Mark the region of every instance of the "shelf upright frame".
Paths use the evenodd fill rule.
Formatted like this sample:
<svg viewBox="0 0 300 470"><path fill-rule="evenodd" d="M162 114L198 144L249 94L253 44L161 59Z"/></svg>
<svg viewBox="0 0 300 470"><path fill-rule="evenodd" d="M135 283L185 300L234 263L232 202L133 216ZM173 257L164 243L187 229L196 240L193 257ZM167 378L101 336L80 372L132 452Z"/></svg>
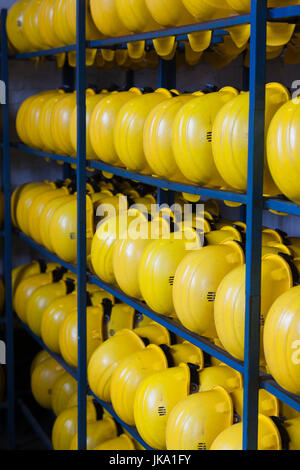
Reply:
<svg viewBox="0 0 300 470"><path fill-rule="evenodd" d="M15 434L15 394L14 349L14 329L12 299L12 238L11 207L11 180L10 147L9 104L8 58L8 44L6 28L7 9L1 9L1 51L2 56L1 71L1 79L5 85L5 103L1 105L2 109L3 133L2 160L2 185L4 196L4 254L3 261L5 289L5 320L6 358L7 404L8 402L7 415L8 441L10 449L14 449L16 445Z"/></svg>
<svg viewBox="0 0 300 470"><path fill-rule="evenodd" d="M77 112L77 304L78 314L77 318L78 332L78 450L86 449L86 405L87 383L87 363L86 340L86 90L85 33L85 23L86 19L85 0L76 0L76 90Z"/></svg>
<svg viewBox="0 0 300 470"><path fill-rule="evenodd" d="M263 199L264 144L265 110L266 53L265 47L260 47L266 43L267 0L251 0L251 34L250 41L249 126L248 151L247 200L247 206L246 221L247 225L246 242L246 277L245 312L244 377L243 416L243 450L256 450L258 433L258 402L259 380L260 330L261 286L261 258Z"/></svg>

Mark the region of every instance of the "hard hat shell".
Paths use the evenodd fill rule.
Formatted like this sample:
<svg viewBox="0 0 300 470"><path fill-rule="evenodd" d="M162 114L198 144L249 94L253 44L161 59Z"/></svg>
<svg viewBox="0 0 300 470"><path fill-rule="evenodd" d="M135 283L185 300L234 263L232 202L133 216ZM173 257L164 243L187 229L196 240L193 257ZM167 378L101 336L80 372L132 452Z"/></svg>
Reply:
<svg viewBox="0 0 300 470"><path fill-rule="evenodd" d="M135 312L134 308L124 303L118 303L113 305L109 318L108 322L104 324L103 331L104 338L107 339L113 336L116 332L121 330L125 328L128 329L133 329L135 325Z"/></svg>
<svg viewBox="0 0 300 470"><path fill-rule="evenodd" d="M61 375L65 372L62 366L56 361L52 357L39 363L34 369L31 376L31 387L32 393L35 399L39 405L45 408L51 409L51 396L53 388L55 383Z"/></svg>
<svg viewBox="0 0 300 470"><path fill-rule="evenodd" d="M245 265L234 269L226 275L220 284L217 290L214 311L215 324L218 336L225 349L238 359L243 360L244 356L244 332L245 310ZM262 329L270 307L276 298L293 286L293 278L290 266L280 255L268 254L262 258L261 279L261 310L260 312L261 324ZM263 352L261 343L261 360L263 360Z"/></svg>
<svg viewBox="0 0 300 470"><path fill-rule="evenodd" d="M46 272L31 276L25 279L20 283L16 289L13 301L14 310L22 321L26 322L26 309L27 303L29 299L34 292L38 287L43 286L52 282L53 278L52 272Z"/></svg>
<svg viewBox="0 0 300 470"><path fill-rule="evenodd" d="M76 368L78 364L77 352L78 350L78 344L77 309L76 307L64 320L59 329L59 346L61 354L67 363ZM87 332L87 342L86 344L87 364L93 353L102 342L103 340L103 334L102 330L104 310L102 306L88 306L86 310Z"/></svg>
<svg viewBox="0 0 300 470"><path fill-rule="evenodd" d="M62 411L57 417L54 423L52 430L52 442L54 450L69 450L72 440L74 436L77 432L78 426L78 410L77 406L73 406ZM91 400L87 399L87 408L86 419L87 424L91 423L96 421L97 417L95 406Z"/></svg>
<svg viewBox="0 0 300 470"><path fill-rule="evenodd" d="M219 110L227 103L238 95L238 91L231 87L226 87L217 92L196 97L180 108L174 120L172 132L172 146L177 165L185 177L192 182L204 185L219 186L223 186L224 182L218 172L214 162L212 150L212 130L214 121Z"/></svg>
<svg viewBox="0 0 300 470"><path fill-rule="evenodd" d="M272 245L275 243L284 243L284 241L283 237L279 231L277 230L266 228L265 227L262 231L262 244L267 246L268 245Z"/></svg>
<svg viewBox="0 0 300 470"><path fill-rule="evenodd" d="M226 225L225 225L218 230L213 230L208 233L205 233L205 239L208 245L218 245L228 241L235 241L242 242L243 240L242 234L240 230L237 228L232 226Z"/></svg>
<svg viewBox="0 0 300 470"><path fill-rule="evenodd" d="M96 40L101 38L102 36L98 29L96 27L91 16L89 1L87 0L85 2L86 26L85 24L86 34L86 40ZM74 39L72 43L76 43L76 0L65 0L66 4L66 18L68 27Z"/></svg>
<svg viewBox="0 0 300 470"><path fill-rule="evenodd" d="M40 221L39 230L41 237L43 245L50 251L54 251L51 241L50 232L50 227L52 219L57 209L63 206L68 202L73 201L77 196L69 194L71 195L66 194L66 195L53 199L46 203L45 207L42 212L40 217Z"/></svg>
<svg viewBox="0 0 300 470"><path fill-rule="evenodd" d="M49 353L45 350L40 350L35 356L32 362L31 361L30 372L30 376L31 376L34 370L39 364L48 359L51 357Z"/></svg>
<svg viewBox="0 0 300 470"><path fill-rule="evenodd" d="M32 294L26 303L25 314L26 321L28 325L34 334L39 337L41 336L41 325L42 317L44 310L56 299L64 296L67 294L68 286L64 280L58 282L54 282L37 287Z"/></svg>
<svg viewBox="0 0 300 470"><path fill-rule="evenodd" d="M67 406L69 401L73 394L77 392L77 382L69 373L65 372L58 378L53 387L51 397L51 405L52 409L57 417Z"/></svg>
<svg viewBox="0 0 300 470"><path fill-rule="evenodd" d="M199 379L200 383L199 386L201 392L210 390L216 386L222 386L229 394L233 391L242 387L242 376L239 372L232 368L226 365L221 365L206 367L199 372Z"/></svg>
<svg viewBox="0 0 300 470"><path fill-rule="evenodd" d="M55 142L52 135L52 114L56 103L65 97L65 91L62 89L58 89L56 94L47 96L45 99L40 111L40 117L38 123L38 131L42 144L42 148L46 151L51 152L55 152Z"/></svg>
<svg viewBox="0 0 300 470"><path fill-rule="evenodd" d="M17 217L17 209L22 192L25 191L26 188L30 186L32 187L36 187L43 183L39 182L32 182L30 183L26 183L16 187L16 188L13 192L11 198L11 216L12 222L14 226L19 228L18 226Z"/></svg>
<svg viewBox="0 0 300 470"><path fill-rule="evenodd" d="M53 108L51 118L51 127L52 137L55 144L55 153L60 154L64 154L72 156L76 155L74 151L70 137L70 124L73 111L76 106L76 92L72 93L67 93L60 99L56 102Z"/></svg>
<svg viewBox="0 0 300 470"><path fill-rule="evenodd" d="M272 120L269 129L267 139L267 155L268 163L273 179L284 195L298 204L300 200L300 194L297 185L297 176L299 173L299 160L296 153L295 144L297 142L299 133L298 119L300 108L298 100L290 100L279 109Z"/></svg>
<svg viewBox="0 0 300 470"><path fill-rule="evenodd" d="M131 88L130 90L117 93L112 93L108 95L104 95L102 100L96 105L91 115L89 131L91 145L97 157L107 163L115 165L121 164L116 152L114 144L113 133L114 126L119 112L123 105L133 98L143 93L137 88Z"/></svg>
<svg viewBox="0 0 300 470"><path fill-rule="evenodd" d="M300 353L300 343L299 339L300 325L300 303L299 298L300 290L300 286L296 286L279 296L269 310L264 329L263 344L266 361L270 372L281 387L295 394L300 395L300 363L299 359Z"/></svg>
<svg viewBox="0 0 300 470"><path fill-rule="evenodd" d="M129 31L137 33L154 30L160 29L160 25L154 20L149 11L148 6L145 0L115 0L116 7L118 15L124 25Z"/></svg>
<svg viewBox="0 0 300 470"><path fill-rule="evenodd" d="M151 110L158 104L172 97L171 93L165 89L157 89L155 92L136 97L125 103L119 112L114 127L114 145L119 158L128 169L138 171L149 172L149 168L145 156L143 148L143 132L146 119Z"/></svg>
<svg viewBox="0 0 300 470"><path fill-rule="evenodd" d="M158 371L164 370L168 368L168 362L167 357L171 357L173 364L178 365L182 362L192 362L199 365L202 369L204 360L202 351L189 343L186 342L181 344L172 346L168 349L167 356L161 347L154 344L151 344L141 351L136 352L122 360L116 368L112 377L111 388L111 400L114 408L119 417L128 424L134 425L134 401L137 389L141 382L147 377Z"/></svg>
<svg viewBox="0 0 300 470"><path fill-rule="evenodd" d="M68 21L67 16L72 13L67 12L67 4L66 0L57 0L54 6L53 19L54 28L56 36L59 38L61 45L66 45L74 43L74 38L73 34L68 25Z"/></svg>
<svg viewBox="0 0 300 470"><path fill-rule="evenodd" d="M218 286L227 273L236 267L244 264L245 259L243 250L239 244L235 242L229 241L223 244L212 246L207 246L198 251L189 254L184 257L178 266L175 275L173 287L173 301L176 314L178 318L185 327L198 334L210 337L217 337L214 321L214 302Z"/></svg>
<svg viewBox="0 0 300 470"><path fill-rule="evenodd" d="M22 280L27 278L33 275L38 274L41 272L41 267L39 263L40 262L34 261L31 263L29 263L18 266L12 269L12 286L13 296L14 294L16 289Z"/></svg>
<svg viewBox="0 0 300 470"><path fill-rule="evenodd" d="M154 20L162 26L166 27L175 26L180 26L186 24L190 24L194 22L194 19L184 6L182 0L145 0L147 6Z"/></svg>
<svg viewBox="0 0 300 470"><path fill-rule="evenodd" d="M88 89L86 93L86 155L87 159L92 159L97 157L92 147L90 137L90 133L89 128L92 114L95 108L103 99L107 97L108 93L103 93L95 94L92 90ZM76 105L71 116L70 125L70 137L73 148L74 154L77 149L77 107Z"/></svg>
<svg viewBox="0 0 300 470"><path fill-rule="evenodd" d="M172 410L178 402L189 395L191 375L189 366L185 364L181 364L180 366L171 368L158 372L144 379L137 389L134 404L134 419L139 433L145 442L153 448L161 450L166 449L166 431L167 421Z"/></svg>
<svg viewBox="0 0 300 470"><path fill-rule="evenodd" d="M112 375L120 360L129 355L146 347L141 338L135 333L128 329L123 329L107 340L96 349L92 355L88 365L88 381L91 389L97 397L105 401L110 401L110 392Z"/></svg>
<svg viewBox="0 0 300 470"><path fill-rule="evenodd" d="M46 191L40 195L33 202L29 211L28 215L29 221L28 226L28 230L31 238L35 240L37 243L42 244L42 238L40 232L40 226L44 223L41 217L42 213L48 202L53 200L62 196L67 196L69 193L68 189L64 186L60 188L54 187L49 186L49 190Z"/></svg>
<svg viewBox="0 0 300 470"><path fill-rule="evenodd" d="M30 236L29 230L28 225L29 227L29 212L32 205L35 199L48 190L50 186L48 182L42 182L35 185L28 185L24 186L24 187L19 195L17 203L16 211L16 215L17 225L27 236Z"/></svg>
<svg viewBox="0 0 300 470"><path fill-rule="evenodd" d="M10 42L16 50L16 51L21 53L31 51L31 43L25 34L24 27L24 13L26 8L29 3L29 0L20 0L16 2L9 8L7 16L6 26L8 38Z"/></svg>
<svg viewBox="0 0 300 470"><path fill-rule="evenodd" d="M124 25L121 20L118 14L116 4L116 0L90 0L90 6L92 18L98 30L108 37L113 36L117 36L129 34L130 32Z"/></svg>
<svg viewBox="0 0 300 470"><path fill-rule="evenodd" d="M30 136L27 135L26 121L28 110L32 101L36 98L37 95L32 95L25 99L20 106L17 112L16 121L16 129L18 136L25 144L29 145L30 141ZM42 95L46 92L44 92L38 93ZM14 5L17 5L21 2L18 2Z"/></svg>
<svg viewBox="0 0 300 470"><path fill-rule="evenodd" d="M280 434L277 427L271 418L261 414L258 414L258 450L281 450L282 447ZM243 423L239 422L227 428L219 434L211 445L210 450L242 450L243 446L242 444L243 436Z"/></svg>
<svg viewBox="0 0 300 470"><path fill-rule="evenodd" d="M58 47L62 45L55 32L54 23L54 9L56 0L42 0L39 7L38 14L38 25L39 33L42 39L44 45L48 48L53 48Z"/></svg>
<svg viewBox="0 0 300 470"><path fill-rule="evenodd" d="M95 447L94 450L135 450L134 442L133 441L129 436L124 433L119 436L113 439L110 439Z"/></svg>
<svg viewBox="0 0 300 470"><path fill-rule="evenodd" d="M216 387L211 390L190 395L179 402L172 410L168 419L166 431L166 446L168 450L209 450L212 443L219 433L228 427L233 424L233 408L230 396L224 388L220 387Z"/></svg>
<svg viewBox="0 0 300 470"><path fill-rule="evenodd" d="M76 262L77 256L77 201L75 198L58 207L51 218L50 227L50 237L54 252L62 259L68 262ZM88 255L90 252L91 243L93 236L93 206L90 198L87 194L86 199L86 250Z"/></svg>
<svg viewBox="0 0 300 470"><path fill-rule="evenodd" d="M172 295L173 283L176 270L181 261L187 253L186 246L186 240L171 239L169 240L153 240L144 250L141 257L138 270L138 277L139 287L142 297L150 308L156 312L162 314L175 317L175 312L173 304Z"/></svg>
<svg viewBox="0 0 300 470"><path fill-rule="evenodd" d="M193 94L183 94L168 100L166 100L159 104L149 113L144 125L143 138L143 146L146 159L150 167L154 173L159 176L180 181L185 180L184 176L176 164L174 148L172 148L173 136L172 127L176 116L185 104L196 98Z"/></svg>
<svg viewBox="0 0 300 470"><path fill-rule="evenodd" d="M182 0L182 2L190 13L192 15L199 20L207 20L212 18L215 16L223 14L223 17L227 16L231 10L230 1L224 0L226 1L214 0L204 0L200 2L197 0ZM217 10L221 10L220 12Z"/></svg>
<svg viewBox="0 0 300 470"><path fill-rule="evenodd" d="M216 117L213 125L212 142L212 147L215 164L219 173L223 179L230 187L244 191L247 187L247 164L248 146L249 92L241 94L222 107ZM289 100L289 93L285 87L277 83L270 83L266 85L266 102L265 125L265 131L267 134L271 120L278 109ZM273 181L269 169L265 155L264 188L264 194L269 195L275 195L280 192Z"/></svg>
<svg viewBox="0 0 300 470"><path fill-rule="evenodd" d="M267 391L263 389L259 389L259 413L268 416L279 416L279 400L275 396L271 394ZM243 388L233 390L230 394L235 412L239 415L240 418L243 418Z"/></svg>
<svg viewBox="0 0 300 470"><path fill-rule="evenodd" d="M290 440L289 443L289 450L299 450L300 448L300 417L296 417L298 418L291 419L284 422L284 427L288 434Z"/></svg>
<svg viewBox="0 0 300 470"><path fill-rule="evenodd" d="M115 422L112 418L108 416L104 416L103 419L87 424L87 431L86 450L93 450L97 446L102 444L109 440L117 438L117 427ZM71 442L69 450L78 450L78 436L77 431Z"/></svg>

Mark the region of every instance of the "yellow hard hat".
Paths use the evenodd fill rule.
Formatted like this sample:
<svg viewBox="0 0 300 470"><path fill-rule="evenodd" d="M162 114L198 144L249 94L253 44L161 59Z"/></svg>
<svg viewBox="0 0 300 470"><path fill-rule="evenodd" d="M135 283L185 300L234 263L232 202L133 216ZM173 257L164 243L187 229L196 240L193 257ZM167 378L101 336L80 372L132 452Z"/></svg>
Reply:
<svg viewBox="0 0 300 470"><path fill-rule="evenodd" d="M62 366L56 361L52 357L39 363L34 369L31 376L31 387L32 393L35 399L39 405L45 408L51 409L51 397L53 388L56 382L59 378L65 372Z"/></svg>
<svg viewBox="0 0 300 470"><path fill-rule="evenodd" d="M182 364L180 366L167 369L156 373L144 379L137 389L134 402L134 419L139 433L147 444L156 449L166 449L166 432L167 422L171 412L177 403L188 396L193 391L193 387L197 388L197 383L199 380L198 366L190 364Z"/></svg>
<svg viewBox="0 0 300 470"><path fill-rule="evenodd" d="M37 198L42 194L49 189L49 182L41 182L34 185L28 185L24 186L18 198L16 210L16 215L17 225L26 235L30 236L29 229L29 213L31 206L36 198Z"/></svg>
<svg viewBox="0 0 300 470"><path fill-rule="evenodd" d="M90 7L90 2L87 0L85 2L85 8L86 22L85 26L86 34L86 40L94 40L101 39L103 36L96 27L91 16ZM66 19L68 27L74 39L73 38L72 44L76 42L76 0L64 0L66 4L65 10L66 12Z"/></svg>
<svg viewBox="0 0 300 470"><path fill-rule="evenodd" d="M245 191L247 187L248 124L249 104L249 92L241 94L222 107L217 115L213 124L212 147L215 164L219 173L229 187L239 190ZM266 85L266 100L265 131L267 134L271 120L278 109L289 100L289 92L284 86L277 83L270 83ZM265 163L264 182L264 194L269 195L275 195L280 192L273 181L266 161Z"/></svg>
<svg viewBox="0 0 300 470"><path fill-rule="evenodd" d="M116 4L116 0L90 0L90 6L92 18L99 31L103 33L106 36L117 36L129 34L130 31L124 26L118 14Z"/></svg>
<svg viewBox="0 0 300 470"><path fill-rule="evenodd" d="M118 331L124 329L133 329L135 325L135 312L134 308L124 303L118 303L114 305L111 304L111 307L108 306L109 312L105 311L105 315L108 315L108 321L105 322L104 327L104 338L107 339L113 336Z"/></svg>
<svg viewBox="0 0 300 470"><path fill-rule="evenodd" d="M74 367L78 366L78 360L77 356L78 352L78 332L77 319L78 313L76 308L63 321L59 329L59 346L61 354L67 363ZM87 356L87 364L91 356L96 349L103 341L103 318L104 312L103 308L100 304L99 306L88 306L86 310L87 334L86 342Z"/></svg>
<svg viewBox="0 0 300 470"><path fill-rule="evenodd" d="M76 106L76 92L72 93L67 93L60 99L56 102L53 108L51 115L51 128L52 136L55 146L55 153L60 154L64 154L72 156L76 155L74 151L70 137L70 124L73 111Z"/></svg>
<svg viewBox="0 0 300 470"><path fill-rule="evenodd" d="M6 26L8 38L10 42L16 50L16 51L21 53L31 51L31 43L25 34L24 27L24 13L26 8L30 1L31 0L20 0L16 2L9 8L7 16Z"/></svg>
<svg viewBox="0 0 300 470"><path fill-rule="evenodd" d="M54 450L69 450L73 438L77 432L78 428L78 410L77 406L72 406L62 411L57 417L54 423L52 430L52 442ZM93 403L90 398L87 398L87 407L86 420L87 424L91 423L96 421L97 417L96 409Z"/></svg>
<svg viewBox="0 0 300 470"><path fill-rule="evenodd" d="M243 360L244 356L244 336L245 302L245 265L234 269L225 276L217 289L214 312L215 323L218 336L225 349L238 359ZM290 265L281 255L273 254L268 254L262 257L261 280L261 306L260 317L261 328L263 328L269 309L272 304L281 294L289 289L293 286L293 275ZM263 360L263 352L261 346L261 360Z"/></svg>
<svg viewBox="0 0 300 470"><path fill-rule="evenodd" d="M259 393L259 413L268 416L279 416L279 401L276 397L265 390L260 388ZM233 390L230 394L233 404L235 412L239 415L240 418L243 418L243 388Z"/></svg>
<svg viewBox="0 0 300 470"><path fill-rule="evenodd" d="M297 418L291 419L288 420L283 423L284 428L286 431L288 435L289 440L288 447L289 450L299 450L300 448L300 419L298 416Z"/></svg>
<svg viewBox="0 0 300 470"><path fill-rule="evenodd" d="M134 425L134 401L137 389L141 382L147 377L158 371L164 370L170 366L178 365L182 362L192 362L198 364L202 369L204 360L202 351L189 343L186 342L175 346L168 347L164 345L159 346L151 344L144 349L136 352L122 360L118 365L113 374L111 384L111 400L114 408L119 417L128 424Z"/></svg>
<svg viewBox="0 0 300 470"><path fill-rule="evenodd" d="M243 240L243 230L236 226L236 227L228 225L224 225L218 230L213 230L208 233L205 234L205 239L207 244L210 245L218 245L227 241L233 241L242 242Z"/></svg>
<svg viewBox="0 0 300 470"><path fill-rule="evenodd" d="M110 416L105 416L101 419L91 423L88 423L86 431L87 435L86 446L86 450L93 450L97 446L102 444L109 440L117 438L117 427L115 422ZM77 431L71 442L69 450L78 450L78 435Z"/></svg>
<svg viewBox="0 0 300 470"><path fill-rule="evenodd" d="M168 450L208 450L216 437L225 429L233 424L233 406L230 396L224 388L220 387L215 387L214 389L204 392L196 393L185 398L178 403L172 410L168 419L166 431L166 446Z"/></svg>
<svg viewBox="0 0 300 470"><path fill-rule="evenodd" d="M174 132L172 132L172 126L177 115L184 106L196 97L192 94L184 94L173 98L170 100L166 100L159 104L149 113L144 125L143 142L143 146L146 159L152 171L158 176L177 181L185 181L185 178L175 162L175 145L172 149L172 144L174 137Z"/></svg>
<svg viewBox="0 0 300 470"><path fill-rule="evenodd" d="M130 90L122 92L109 94L108 96L104 95L102 100L96 105L92 113L90 123L89 131L91 144L96 156L105 162L110 164L117 165L121 163L118 158L115 148L113 138L113 131L117 116L122 106L134 97L143 93L137 88L131 88Z"/></svg>
<svg viewBox="0 0 300 470"><path fill-rule="evenodd" d="M39 7L38 14L38 20L37 24L39 31L41 37L44 45L48 48L53 48L61 46L62 44L55 32L54 25L54 9L56 0L42 0Z"/></svg>
<svg viewBox="0 0 300 470"><path fill-rule="evenodd" d="M64 296L74 290L75 286L74 280L70 279L66 280L60 280L64 276L61 271L56 278L55 276L52 283L37 287L28 300L26 304L25 314L26 322L34 334L39 337L41 336L41 323L44 310L56 299Z"/></svg>
<svg viewBox="0 0 300 470"><path fill-rule="evenodd" d="M31 276L36 274L40 274L44 267L46 270L46 263L42 261L33 261L33 262L20 265L12 269L12 286L13 296L14 294L16 289L22 280L23 280Z"/></svg>
<svg viewBox="0 0 300 470"><path fill-rule="evenodd" d="M135 450L134 442L133 441L127 434L124 433L119 436L113 439L110 439L95 447L94 450Z"/></svg>
<svg viewBox="0 0 300 470"><path fill-rule="evenodd" d="M152 109L161 102L171 98L172 94L167 89L158 89L152 93L147 93L141 96L138 96L125 103L119 112L114 127L114 145L119 158L128 169L141 172L150 172L145 156L143 146L143 132L146 119Z"/></svg>
<svg viewBox="0 0 300 470"><path fill-rule="evenodd" d="M258 450L281 450L282 448L280 433L275 423L271 418L261 414L258 414ZM242 450L243 422L234 424L221 432L216 438L212 444L209 450Z"/></svg>
<svg viewBox="0 0 300 470"><path fill-rule="evenodd" d="M202 185L223 186L224 182L220 176L215 165L212 152L212 131L213 123L218 112L224 105L238 95L238 91L231 87L226 87L217 92L210 93L195 98L183 106L179 110L173 122L172 135L172 146L177 165L182 173L188 180Z"/></svg>
<svg viewBox="0 0 300 470"><path fill-rule="evenodd" d="M52 390L51 399L51 406L56 416L58 416L62 411L68 407L68 403L70 399L73 395L77 393L77 382L69 373L65 372L65 373L61 375L55 383Z"/></svg>
<svg viewBox="0 0 300 470"><path fill-rule="evenodd" d="M186 328L198 334L214 338L217 336L214 321L214 303L218 286L227 273L236 267L244 264L245 260L243 249L238 243L232 241L228 241L222 244L214 246L207 246L198 251L189 254L185 256L178 266L175 275L173 287L173 301L177 317Z"/></svg>
<svg viewBox="0 0 300 470"><path fill-rule="evenodd" d="M233 391L242 387L242 376L239 372L232 368L226 365L222 364L221 365L206 367L200 371L199 376L199 389L201 392L210 390L216 386L222 386L229 394Z"/></svg>
<svg viewBox="0 0 300 470"><path fill-rule="evenodd" d="M49 353L45 350L40 350L35 356L31 363L30 370L30 377L36 367L37 366L45 360L50 358L51 357Z"/></svg>
<svg viewBox="0 0 300 470"><path fill-rule="evenodd" d="M56 94L51 95L47 96L40 110L40 116L38 122L38 131L41 141L42 145L42 149L48 152L55 152L55 142L52 136L52 130L51 126L52 120L52 114L55 107L56 103L65 97L65 93L64 89L58 89ZM53 1L51 0L43 0L42 6L45 1Z"/></svg>
<svg viewBox="0 0 300 470"><path fill-rule="evenodd" d="M273 376L280 386L293 393L299 395L300 393L300 343L299 339L300 311L300 304L299 300L300 286L296 286L282 294L277 299L272 305L267 316L264 331L263 342L266 361L270 372Z"/></svg>

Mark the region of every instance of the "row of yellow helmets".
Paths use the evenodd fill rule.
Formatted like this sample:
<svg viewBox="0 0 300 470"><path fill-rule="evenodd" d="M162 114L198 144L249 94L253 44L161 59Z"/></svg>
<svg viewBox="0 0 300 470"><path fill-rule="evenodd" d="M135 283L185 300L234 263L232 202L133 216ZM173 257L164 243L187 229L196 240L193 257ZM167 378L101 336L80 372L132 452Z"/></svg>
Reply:
<svg viewBox="0 0 300 470"><path fill-rule="evenodd" d="M91 245L91 263L96 274L104 281L116 285L129 296L144 301L155 312L172 318L194 333L207 337L242 361L244 357L245 285L245 260L243 244L245 238L246 226L241 222L232 222L216 218L211 211L218 209L209 203L210 212L206 211L203 223L204 237L199 236L199 232L193 228L188 229L175 223L174 214L169 213L158 220L148 220L143 213L130 210L114 219L109 218L98 227ZM293 287L298 280L300 247L299 237L289 237L277 230L262 228L262 296L260 316L262 336L264 328L264 339L261 343L261 366L273 375L280 385L292 392L300 396L300 369L298 360L297 335L300 319L300 303L291 302L289 313L287 313L287 299L297 299L298 287ZM129 227L139 227L139 235ZM281 317L286 318L289 314L290 321L282 322ZM279 308L274 303L278 297ZM125 227L123 217L128 219Z"/></svg>
<svg viewBox="0 0 300 470"><path fill-rule="evenodd" d="M33 358L30 371L31 379L31 389L34 397L38 404L44 408L52 410L56 417L52 430L52 442L54 450L77 450L78 438L78 429L77 382L64 368L43 349ZM86 445L88 450L141 450L139 444L133 439L119 426L108 412L104 411L100 405L94 403L91 396L87 396L86 400L87 412L86 418L87 426L87 438Z"/></svg>
<svg viewBox="0 0 300 470"><path fill-rule="evenodd" d="M163 29L167 27L178 26L240 14L249 13L251 4L250 0L114 0L86 0L86 39L91 40ZM52 48L76 43L76 0L20 0L13 5L8 12L7 27L8 38L14 49L20 52ZM250 32L250 25L241 25L228 28L229 35L224 37L224 42L218 45L210 52L205 52L205 60L219 67L227 64L247 48ZM295 29L295 24L267 22L267 57L272 58L281 54L284 46L290 42ZM186 42L187 56L193 56L192 61L198 61L211 42L212 31L204 31L189 34ZM155 50L159 56L169 60L174 56L176 48L176 37L170 36L165 38L158 38L153 40ZM125 62L128 58L134 61L145 59L145 41L134 41L127 44L128 49L119 51L118 54ZM299 4L299 0L268 0L268 7L275 7ZM292 60L299 46L299 39L296 34L296 40L289 49L287 61ZM96 49L87 51L87 64L93 64L97 53ZM73 65L76 60L76 52L69 52L69 62ZM101 54L110 59L114 51L102 49ZM60 60L64 61L64 55Z"/></svg>
<svg viewBox="0 0 300 470"><path fill-rule="evenodd" d="M77 367L78 339L77 314L77 293L76 276L54 263L46 263L40 260L14 268L12 275L13 283L13 307L20 320L29 326L32 332L43 340L45 344L53 353L60 354L70 366ZM123 303L116 303L113 296L94 285L87 284L87 307L86 311L87 333L87 363L93 352L105 339L109 338L121 329L127 328L131 329L137 327L141 328L151 321L136 313L133 308Z"/></svg>
<svg viewBox="0 0 300 470"><path fill-rule="evenodd" d="M243 388L242 377L240 373L212 358L210 364L205 364L202 351L185 340L171 345L169 333L164 327L159 326L161 332L155 331L157 326L151 324L141 332L139 328L132 330L124 329L98 347L93 354L88 365L88 380L92 392L102 400L112 403L114 410L125 423L136 426L140 435L146 443L154 449L183 450L218 450L223 449L242 450ZM259 390L259 436L258 449L263 450L277 450L285 448L286 442L281 439L281 426L285 428L289 435L289 449L300 449L300 424L299 413L286 408L280 411L278 400L268 392ZM281 421L278 417L282 412L292 418L287 421Z"/></svg>
<svg viewBox="0 0 300 470"><path fill-rule="evenodd" d="M54 182L48 181L26 183L16 188L12 196L11 212L13 225L38 243L44 245L48 250L56 253L59 257L68 262L76 262L77 256L77 197L75 180L67 179ZM89 255L91 242L94 234L97 221L105 217L106 213L105 205L109 204L118 211L121 196L128 197L133 203L146 205L148 207L155 203L155 198L150 192L143 195L126 181L122 182L115 186L112 180L100 179L96 176L88 179L86 185L86 224L87 255Z"/></svg>
<svg viewBox="0 0 300 470"><path fill-rule="evenodd" d="M108 93L105 89L99 95L88 88L86 92L87 111L86 116L87 130L86 134L88 159L98 158L111 165L123 166L130 170L176 181L242 192L247 190L249 92L241 92L231 87L225 87L216 92L210 93L199 92L179 94L176 90L161 89L148 93L135 88L125 91ZM297 157L297 144L300 132L297 118L300 112L299 99L291 98L287 89L279 83L268 83L266 89L264 180L264 193L267 197L283 194L296 203L300 201L299 185L300 163ZM25 100L18 112L16 125L19 138L29 146L58 154L76 155L77 139L76 93L65 93L62 89L40 93Z"/></svg>

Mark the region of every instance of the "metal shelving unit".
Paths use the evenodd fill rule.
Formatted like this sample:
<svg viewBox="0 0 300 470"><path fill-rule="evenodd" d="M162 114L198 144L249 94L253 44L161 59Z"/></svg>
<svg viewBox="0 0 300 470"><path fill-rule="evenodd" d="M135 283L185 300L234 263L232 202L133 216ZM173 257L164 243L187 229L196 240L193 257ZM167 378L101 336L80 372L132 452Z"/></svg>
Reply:
<svg viewBox="0 0 300 470"><path fill-rule="evenodd" d="M10 185L10 147L45 158L61 161L66 165L76 162L78 231L77 242L77 266L66 263L20 232L15 231L16 235L36 249L46 257L59 262L78 275L78 368L71 373L78 381L78 449L84 449L86 440L86 403L85 396L87 389L86 364L86 298L85 293L87 280L98 285L141 312L242 373L244 378L243 449L256 449L257 441L258 389L263 388L300 412L300 397L290 394L277 385L271 377L259 373L260 301L261 273L261 234L263 209L269 209L300 216L300 206L284 199L263 198L263 183L266 51L262 44L266 44L266 21L283 20L297 22L300 16L300 5L267 10L267 0L251 0L251 14L232 17L157 31L95 41L85 41L85 0L77 0L77 44L60 48L13 55L9 58L17 60L56 54L63 52L76 51L77 131L77 159L66 156L50 154L28 148L22 144L9 142L8 103L3 108L3 184L5 195L5 260L7 344L10 357L8 370L10 443L14 445L13 344L11 285L11 256ZM86 161L85 82L85 48L113 48L126 47L126 43L144 39L150 47L154 38L174 36L180 41L189 33L197 31L214 30L213 41L219 42L229 26L251 24L250 53L250 72L249 83L250 97L247 194L204 188L193 185L178 183L135 173L108 165L102 161ZM247 230L246 239L246 305L245 328L245 358L243 363L237 360L208 340L193 333L168 318L155 313L143 303L126 295L115 287L86 272L85 244L86 228L85 185L87 168L105 171L157 187L159 202L166 198L165 189L190 193L244 204L247 208L246 215ZM176 84L175 61L168 62L160 59L158 87L174 88ZM7 39L5 29L6 11L1 11L2 65L1 74L8 87L8 70ZM121 423L141 443L140 438L135 430ZM100 402L119 420L110 405ZM54 356L57 360L70 370L61 357ZM45 347L39 338L35 337L41 346ZM31 331L24 325L25 329L34 337Z"/></svg>

